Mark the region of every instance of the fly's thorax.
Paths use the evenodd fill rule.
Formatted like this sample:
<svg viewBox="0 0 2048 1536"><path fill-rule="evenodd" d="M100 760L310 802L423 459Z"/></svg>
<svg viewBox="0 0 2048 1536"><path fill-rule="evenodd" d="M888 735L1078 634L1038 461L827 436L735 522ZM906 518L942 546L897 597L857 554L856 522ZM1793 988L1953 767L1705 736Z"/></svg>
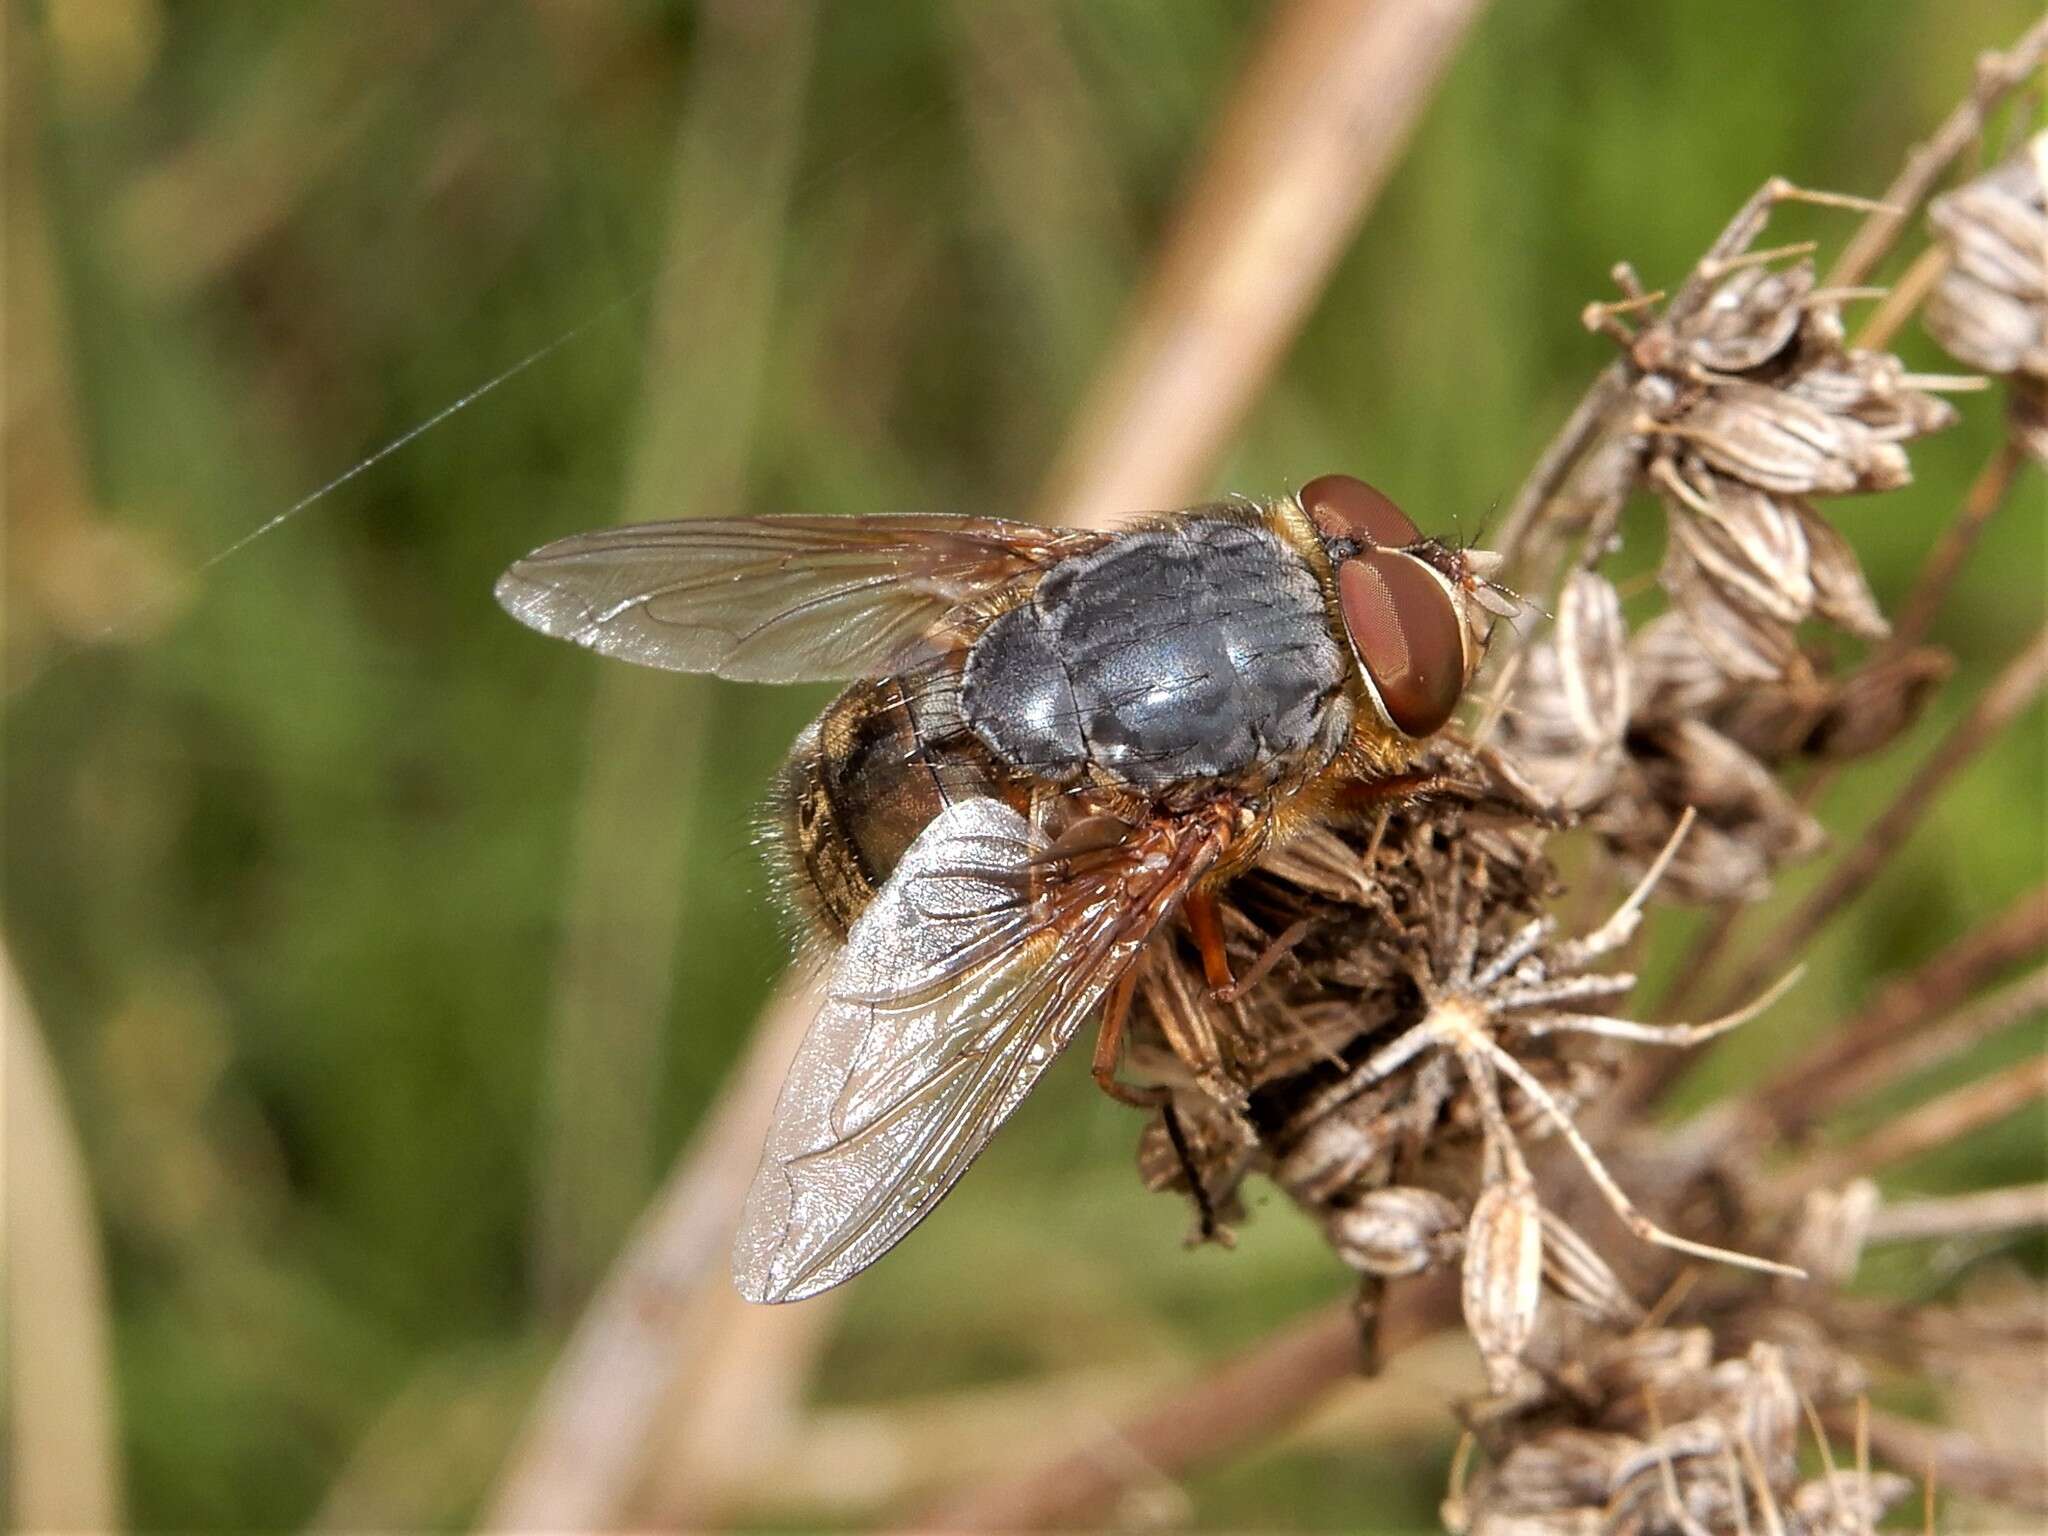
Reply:
<svg viewBox="0 0 2048 1536"><path fill-rule="evenodd" d="M1350 722L1332 716L1343 701L1346 660L1329 626L1319 579L1295 549L1252 512L1210 509L1138 529L1054 567L1021 604L995 617L968 653L962 695L964 721L997 759L1021 774L1062 786L1085 781L1121 786L1163 802L1220 785L1262 791L1311 773L1338 751Z"/></svg>

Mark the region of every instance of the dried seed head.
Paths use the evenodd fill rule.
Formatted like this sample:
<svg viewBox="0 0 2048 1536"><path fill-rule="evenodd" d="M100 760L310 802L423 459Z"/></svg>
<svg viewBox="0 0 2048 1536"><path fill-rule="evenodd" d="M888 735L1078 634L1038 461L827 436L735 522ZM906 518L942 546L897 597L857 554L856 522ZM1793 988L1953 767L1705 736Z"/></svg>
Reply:
<svg viewBox="0 0 2048 1536"><path fill-rule="evenodd" d="M1522 1374L1521 1357L1532 1335L1542 1290L1542 1215L1533 1187L1524 1180L1508 1179L1486 1188L1474 1204L1466 1236L1462 1289L1465 1323L1481 1352L1490 1385L1496 1393L1508 1393Z"/></svg>

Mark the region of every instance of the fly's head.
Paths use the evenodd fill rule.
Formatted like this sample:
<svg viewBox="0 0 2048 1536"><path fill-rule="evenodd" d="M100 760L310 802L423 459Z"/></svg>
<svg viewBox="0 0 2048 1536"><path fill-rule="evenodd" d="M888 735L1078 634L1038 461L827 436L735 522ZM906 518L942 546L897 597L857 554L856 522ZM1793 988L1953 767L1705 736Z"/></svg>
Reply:
<svg viewBox="0 0 2048 1536"><path fill-rule="evenodd" d="M1344 639L1381 728L1411 742L1432 736L1450 720L1481 661L1493 617L1513 614L1513 597L1487 580L1493 563L1486 552L1453 547L1427 535L1385 494L1353 476L1327 475L1307 483L1298 494L1302 511L1315 529L1333 574Z"/></svg>

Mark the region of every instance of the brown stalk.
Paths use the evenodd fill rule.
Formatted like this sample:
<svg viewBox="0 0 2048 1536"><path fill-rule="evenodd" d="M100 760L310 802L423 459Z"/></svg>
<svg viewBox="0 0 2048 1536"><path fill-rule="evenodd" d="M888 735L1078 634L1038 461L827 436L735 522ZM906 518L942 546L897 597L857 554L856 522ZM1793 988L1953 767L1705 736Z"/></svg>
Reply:
<svg viewBox="0 0 2048 1536"><path fill-rule="evenodd" d="M1861 1138L1812 1157L1787 1174L1782 1192L1793 1196L1858 1177L1946 1145L2011 1114L2048 1093L2048 1057L2035 1056L2015 1064L1998 1073L1944 1094L1888 1121Z"/></svg>
<svg viewBox="0 0 2048 1536"><path fill-rule="evenodd" d="M1098 376L1038 506L1045 520L1091 524L1120 513L1194 500L1213 459L1256 398L1369 208L1483 0L1293 0L1279 10L1229 105L1119 346Z"/></svg>
<svg viewBox="0 0 2048 1536"><path fill-rule="evenodd" d="M579 800L549 1027L533 1265L543 1306L560 1316L579 1306L640 1209L653 1156L654 1089L660 1038L673 1025L675 936L681 924L687 823L673 808L687 804L698 773L712 691L706 683L622 667L596 669L585 779ZM618 519L625 522L692 516L739 506L772 316L774 257L782 242L811 47L812 9L801 5L753 6L726 2L705 10L704 48L695 61L678 139L662 273L654 300L641 419Z"/></svg>
<svg viewBox="0 0 2048 1536"><path fill-rule="evenodd" d="M1929 631L1954 581L1986 525L2004 505L2026 457L2010 435L1998 445L1970 487L1957 514L1927 556L1902 605L1886 650L1896 656L1918 644Z"/></svg>
<svg viewBox="0 0 2048 1536"><path fill-rule="evenodd" d="M1366 1365L1357 1313L1347 1300L1294 1322L1102 1436L1014 1478L998 1481L937 1505L903 1527L912 1530L1030 1530L1082 1523L1113 1509L1119 1496L1149 1479L1172 1478L1253 1444L1288 1424L1336 1386L1357 1378ZM1434 1332L1448 1308L1455 1312L1455 1275L1439 1274L1391 1292L1377 1341L1384 1356Z"/></svg>
<svg viewBox="0 0 2048 1536"><path fill-rule="evenodd" d="M1884 1203L1872 1216L1864 1236L1868 1243L1907 1242L2048 1228L2048 1182L1954 1195Z"/></svg>
<svg viewBox="0 0 2048 1536"><path fill-rule="evenodd" d="M1868 1006L1783 1070L1758 1096L1758 1102L1783 1135L1798 1136L1813 1120L1807 1109L1838 1075L1854 1069L1863 1058L1958 1006L1970 993L2023 959L2048 947L2048 884L2027 891L1999 916L1953 944L1911 974L1887 984Z"/></svg>
<svg viewBox="0 0 2048 1536"><path fill-rule="evenodd" d="M1931 809L1946 783L2004 731L2038 696L2048 677L2048 629L2043 630L2010 662L1943 741L1934 749L1895 799L1790 915L1776 924L1721 994L1724 1012L1774 980L1841 909L1863 891Z"/></svg>
<svg viewBox="0 0 2048 1536"><path fill-rule="evenodd" d="M8 1507L14 1530L115 1530L123 1519L104 1267L88 1176L57 1074L9 955L0 949L0 1048L4 1050L4 1130L0 1130L0 1173L6 1178L6 1220L0 1232L8 1336L5 1397L10 1468Z"/></svg>
<svg viewBox="0 0 2048 1536"><path fill-rule="evenodd" d="M1861 285L1888 253L1910 219L1957 158L1980 137L1989 114L2041 67L2048 50L2048 18L2034 24L2004 52L1987 52L1978 59L1975 86L1970 96L1960 103L1927 140L1910 151L1899 173L1878 200L1886 207L1872 213L1846 245L1823 281L1826 288Z"/></svg>
<svg viewBox="0 0 2048 1536"><path fill-rule="evenodd" d="M1948 1492L1957 1492L2011 1507L2035 1511L2048 1510L2048 1463L1994 1451L1972 1436L1869 1407L1863 1411L1869 1447L1876 1457L1905 1472L1929 1475L1933 1484ZM1858 1431L1858 1410L1845 1404L1823 1413L1824 1422L1837 1435L1854 1436Z"/></svg>

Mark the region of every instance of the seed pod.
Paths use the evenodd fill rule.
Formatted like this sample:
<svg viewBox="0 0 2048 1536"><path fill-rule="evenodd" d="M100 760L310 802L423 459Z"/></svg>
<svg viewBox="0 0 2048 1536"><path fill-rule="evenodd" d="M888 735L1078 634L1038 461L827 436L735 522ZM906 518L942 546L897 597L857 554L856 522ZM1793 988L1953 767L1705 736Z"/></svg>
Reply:
<svg viewBox="0 0 2048 1536"><path fill-rule="evenodd" d="M1928 210L1928 222L1950 253L1953 271L2002 292L2024 299L2048 300L2048 213L2044 213L2042 175L2025 151L1969 183L1932 201Z"/></svg>
<svg viewBox="0 0 2048 1536"><path fill-rule="evenodd" d="M1754 487L1716 477L1701 476L1699 503L1675 502L1669 507L1671 536L1683 545L1705 579L1715 584L1729 602L1783 625L1796 625L1810 612L1816 595L1808 569L1808 541L1796 506Z"/></svg>
<svg viewBox="0 0 2048 1536"><path fill-rule="evenodd" d="M1780 390L1743 382L1728 382L1710 391L1680 421L1687 444L1704 462L1732 478L1764 490L1792 494L1843 494L1896 488L1910 481L1910 466L1898 444L1883 441L1853 417L1831 415L1814 404Z"/></svg>
<svg viewBox="0 0 2048 1536"><path fill-rule="evenodd" d="M1556 1293L1594 1319L1620 1328L1634 1325L1642 1316L1641 1309L1630 1296L1612 1270L1581 1236L1563 1221L1544 1210L1543 1276Z"/></svg>
<svg viewBox="0 0 2048 1536"><path fill-rule="evenodd" d="M1391 1163L1393 1150L1390 1139L1372 1127L1372 1110L1386 1095L1378 1094L1347 1106L1348 1113L1326 1115L1307 1128L1298 1141L1283 1154L1274 1168L1273 1178L1290 1196L1312 1207L1322 1205L1355 1188L1382 1182Z"/></svg>
<svg viewBox="0 0 2048 1536"><path fill-rule="evenodd" d="M1680 330L1681 342L1698 365L1717 372L1740 373L1760 367L1788 348L1801 326L1802 302L1814 287L1815 275L1811 262L1803 261L1780 271L1759 265L1741 268L1721 282L1703 306Z"/></svg>
<svg viewBox="0 0 2048 1536"><path fill-rule="evenodd" d="M1467 1230L1462 1292L1465 1323L1480 1350L1492 1391L1509 1392L1521 1373L1520 1358L1531 1337L1541 1294L1542 1260L1541 1210L1532 1186L1524 1179L1498 1182L1485 1189L1475 1203Z"/></svg>
<svg viewBox="0 0 2048 1536"><path fill-rule="evenodd" d="M1693 640L1730 679L1771 682L1783 678L1798 662L1798 648L1789 624L1732 598L1706 574L1686 541L1675 536L1668 541L1658 578L1691 628Z"/></svg>
<svg viewBox="0 0 2048 1536"><path fill-rule="evenodd" d="M1813 607L1818 615L1864 639L1884 639L1891 629L1870 589L1853 548L1827 520L1807 505L1793 504L1804 531L1808 554L1808 572L1814 591Z"/></svg>
<svg viewBox="0 0 2048 1536"><path fill-rule="evenodd" d="M1730 677L1701 645L1687 617L1676 611L1662 614L1637 630L1630 644L1631 716L1646 721L1703 716L1733 691Z"/></svg>
<svg viewBox="0 0 2048 1536"><path fill-rule="evenodd" d="M1843 679L1833 690L1827 704L1808 734L1804 750L1812 756L1833 760L1855 759L1880 751L1911 727L1953 669L1953 658L1945 651L1923 647L1863 668Z"/></svg>
<svg viewBox="0 0 2048 1536"><path fill-rule="evenodd" d="M1629 695L1627 632L1619 597L1612 584L1591 572L1579 571L1574 574L1561 593L1557 621L1557 649L1561 664L1560 678L1564 696L1580 737L1590 744L1618 739L1626 727Z"/></svg>
<svg viewBox="0 0 2048 1536"><path fill-rule="evenodd" d="M1790 1497L1791 1528L1807 1536L1867 1536L1891 1507L1913 1490L1913 1481L1899 1473L1839 1467L1814 1478L1796 1488Z"/></svg>
<svg viewBox="0 0 2048 1536"><path fill-rule="evenodd" d="M1339 1258L1364 1273L1389 1279L1418 1273L1457 1251L1461 1216L1456 1206L1440 1194L1421 1188L1401 1186L1371 1191L1353 1205L1334 1210L1326 1220L1326 1229Z"/></svg>

